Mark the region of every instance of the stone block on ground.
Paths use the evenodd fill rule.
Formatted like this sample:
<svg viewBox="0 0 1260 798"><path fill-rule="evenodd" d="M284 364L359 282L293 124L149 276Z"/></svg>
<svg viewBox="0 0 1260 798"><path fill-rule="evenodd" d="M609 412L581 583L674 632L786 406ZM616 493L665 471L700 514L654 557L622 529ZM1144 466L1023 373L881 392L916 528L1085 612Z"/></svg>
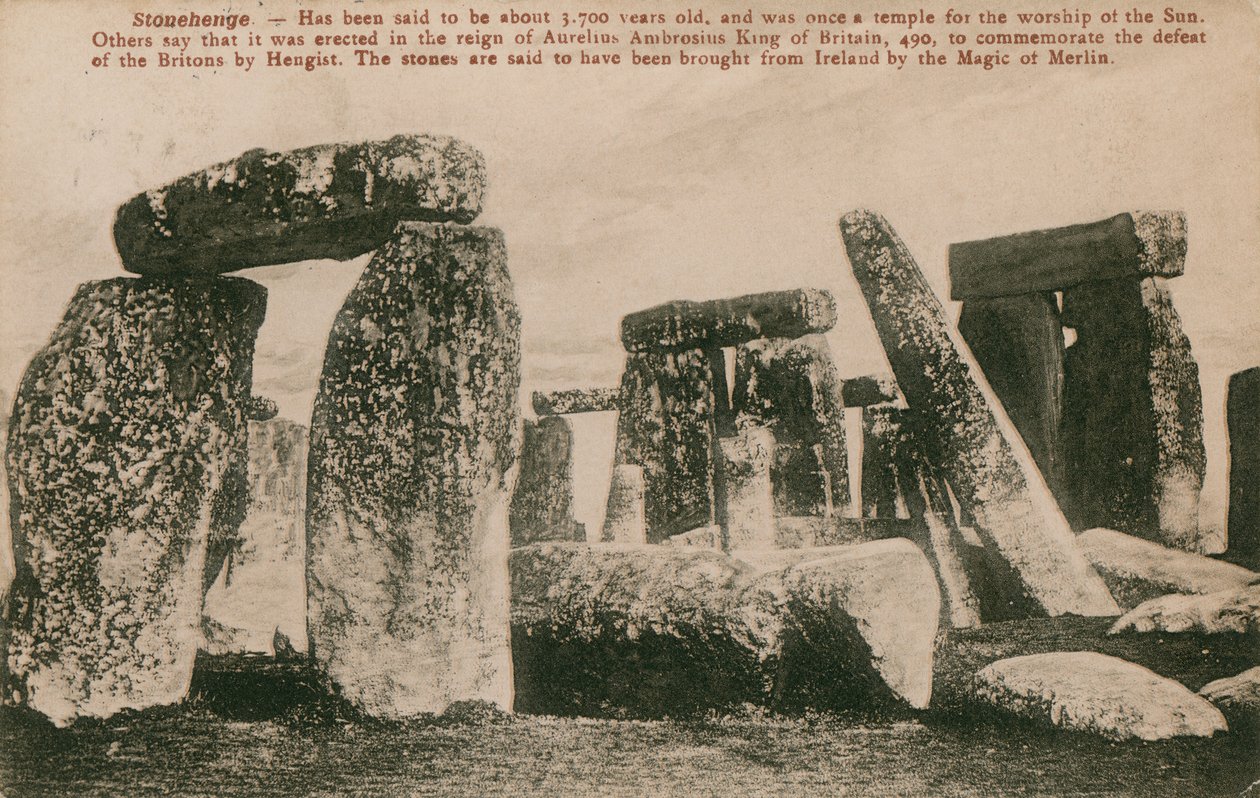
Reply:
<svg viewBox="0 0 1260 798"><path fill-rule="evenodd" d="M662 541L662 545L686 548L695 548L719 550L723 550L723 537L721 527L715 525L698 528L685 533L673 536Z"/></svg>
<svg viewBox="0 0 1260 798"><path fill-rule="evenodd" d="M719 439L720 462L717 466L721 472L718 514L728 548L773 548L775 544L775 518L771 469L775 448L774 436L767 428L746 427L733 437Z"/></svg>
<svg viewBox="0 0 1260 798"><path fill-rule="evenodd" d="M580 413L615 411L619 409L621 391L619 387L602 387L598 388L571 389L544 392L536 390L532 395L532 407L539 416L562 415Z"/></svg>
<svg viewBox="0 0 1260 798"><path fill-rule="evenodd" d="M481 700L509 710L512 704L508 611L508 510L520 441L520 320L508 271L503 235L494 229L405 222L373 257L339 311L330 334L312 420L307 503L308 565L308 621L314 657L346 699L372 716L401 717L443 712L452 702Z"/></svg>
<svg viewBox="0 0 1260 798"><path fill-rule="evenodd" d="M1076 529L1104 527L1151 539L1171 547L1200 552L1206 548L1198 526L1199 496L1205 473L1202 403L1198 367L1164 281L1154 278L1089 283L1064 291L1062 322L1076 330L1077 340L1066 350L1063 440L1069 500L1063 506Z"/></svg>
<svg viewBox="0 0 1260 798"><path fill-rule="evenodd" d="M1117 615L1118 607L1085 557L1017 431L990 390L904 244L883 218L869 211L855 211L842 218L840 228L852 267L900 388L921 423L916 431L929 461L936 466L989 548L1009 565L1017 589L1027 596L1029 605L1044 614Z"/></svg>
<svg viewBox="0 0 1260 798"><path fill-rule="evenodd" d="M1154 276L1169 278L1183 274L1187 249L1185 215L1175 211L1136 211L1096 222L949 245L949 263L952 299L961 300L1061 290L1082 283L1100 280Z"/></svg>
<svg viewBox="0 0 1260 798"><path fill-rule="evenodd" d="M1211 704L1182 685L1131 662L1094 652L1078 651L1028 655L994 662L975 675L975 697L1012 714L1052 724L1061 728L1092 733L1114 740L1138 739L1152 741L1184 736L1205 737L1228 730L1224 716Z"/></svg>
<svg viewBox="0 0 1260 798"><path fill-rule="evenodd" d="M1226 713L1246 713L1252 715L1260 714L1260 667L1254 667L1233 676L1211 682L1201 688L1198 693Z"/></svg>
<svg viewBox="0 0 1260 798"><path fill-rule="evenodd" d="M119 278L80 285L49 342L31 360L21 382L9 427L7 454L16 572L0 636L6 655L0 671L4 701L28 706L62 726L82 716L107 717L120 711L175 703L187 694L199 641L204 591L235 544L246 506L247 426L255 336L265 314L266 290L240 278L168 281Z"/></svg>
<svg viewBox="0 0 1260 798"><path fill-rule="evenodd" d="M1240 589L1234 589L1199 595L1172 594L1146 601L1124 614L1110 629L1110 633L1115 634L1129 631L1216 634L1229 633L1249 635L1260 635L1260 582Z"/></svg>
<svg viewBox="0 0 1260 798"><path fill-rule="evenodd" d="M306 651L305 547L306 466L309 428L284 418L274 418L268 421L249 421L248 506L239 533L240 543L230 551L227 562L207 594L203 611L206 641L203 649L212 654L247 653L275 654L274 643L277 632L287 638L297 651Z"/></svg>
<svg viewBox="0 0 1260 798"><path fill-rule="evenodd" d="M1098 528L1087 531L1078 536L1087 556L1101 575L1122 609L1130 609L1148 600L1169 594L1202 594L1241 588L1260 580L1260 574L1232 564L1208 557L1165 547L1153 542L1111 530Z"/></svg>
<svg viewBox="0 0 1260 798"><path fill-rule="evenodd" d="M1260 365L1234 374L1229 378L1226 410L1229 442L1229 502L1227 536L1227 549L1229 557L1252 567L1260 567Z"/></svg>
<svg viewBox="0 0 1260 798"><path fill-rule="evenodd" d="M557 415L536 420L525 420L518 476L510 507L509 517L512 545L516 546L547 540L565 540L582 541L586 539L585 529L573 516L574 487L573 478L573 433L567 420Z"/></svg>
<svg viewBox="0 0 1260 798"><path fill-rule="evenodd" d="M836 322L835 300L829 292L821 289L795 289L706 301L673 301L625 316L621 323L621 339L628 352L676 352L694 349L716 349L762 338L796 338L813 333L827 332Z"/></svg>
<svg viewBox="0 0 1260 798"><path fill-rule="evenodd" d="M116 245L126 270L149 275L215 274L255 266L326 258L346 260L378 248L389 239L399 220L471 222L480 212L485 180L483 155L464 143L446 136L400 135L387 140L366 143L322 145L280 153L253 149L234 159L182 177L161 188L139 194L118 208L113 230Z"/></svg>
<svg viewBox="0 0 1260 798"><path fill-rule="evenodd" d="M639 545L647 543L647 531L645 511L645 496L644 471L641 466L620 464L614 465L610 482L601 541Z"/></svg>

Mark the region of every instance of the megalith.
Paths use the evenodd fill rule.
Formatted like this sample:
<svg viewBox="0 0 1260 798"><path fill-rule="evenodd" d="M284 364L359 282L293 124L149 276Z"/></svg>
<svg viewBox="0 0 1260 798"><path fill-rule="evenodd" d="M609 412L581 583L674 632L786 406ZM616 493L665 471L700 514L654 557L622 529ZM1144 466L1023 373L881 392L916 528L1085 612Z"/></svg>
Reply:
<svg viewBox="0 0 1260 798"><path fill-rule="evenodd" d="M1252 567L1260 567L1260 365L1234 374L1229 379L1226 411L1229 442L1229 502L1227 534L1227 548L1230 557L1241 561Z"/></svg>
<svg viewBox="0 0 1260 798"><path fill-rule="evenodd" d="M573 518L574 489L573 482L573 433L568 421L563 416L545 416L537 420L526 420L517 481L510 507L509 519L513 546L551 540L585 541L585 528Z"/></svg>

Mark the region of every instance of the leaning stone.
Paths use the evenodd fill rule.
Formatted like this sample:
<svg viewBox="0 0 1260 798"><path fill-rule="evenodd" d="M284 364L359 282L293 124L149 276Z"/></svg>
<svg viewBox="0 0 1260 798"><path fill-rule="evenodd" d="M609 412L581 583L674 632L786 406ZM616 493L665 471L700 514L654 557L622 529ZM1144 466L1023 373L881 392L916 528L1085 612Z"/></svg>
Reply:
<svg viewBox="0 0 1260 798"><path fill-rule="evenodd" d="M1122 608L1130 609L1148 600L1169 594L1202 594L1241 588L1260 580L1260 574L1238 566L1208 557L1168 548L1152 542L1111 530L1098 528L1085 531L1078 538L1089 558Z"/></svg>
<svg viewBox="0 0 1260 798"><path fill-rule="evenodd" d="M548 540L564 540L585 541L585 528L576 522L573 515L573 435L569 423L562 417L552 416L525 422L523 443L520 456L520 469L510 507L509 522L513 547Z"/></svg>
<svg viewBox="0 0 1260 798"><path fill-rule="evenodd" d="M1227 533L1228 553L1230 557L1260 568L1260 366L1233 374L1228 381L1227 418L1229 437L1229 511Z"/></svg>
<svg viewBox="0 0 1260 798"><path fill-rule="evenodd" d="M973 516L987 547L1006 560L1031 604L1045 614L1114 615L1119 610L1099 576L1088 563L1017 433L994 396L983 389L976 364L966 355L967 350L946 320L943 309L900 239L883 218L869 211L855 211L842 218L840 226L850 260L897 381L921 425L915 431L925 448L927 459L938 467L965 511Z"/></svg>
<svg viewBox="0 0 1260 798"><path fill-rule="evenodd" d="M960 300L1061 290L1090 281L1153 276L1172 278L1183 273L1187 248L1185 216L1182 212L1136 212L1121 214L1103 221L950 245L949 264L953 299Z"/></svg>
<svg viewBox="0 0 1260 798"><path fill-rule="evenodd" d="M306 651L305 525L306 471L309 428L281 417L266 421L249 423L248 506L239 534L240 544L231 550L227 564L207 594L203 613L206 644L203 649L212 654L245 653L275 654L274 641L277 633L296 643L297 650Z"/></svg>
<svg viewBox="0 0 1260 798"><path fill-rule="evenodd" d="M1203 595L1189 595L1173 594L1146 601L1119 618L1111 628L1109 635L1128 631L1141 632L1193 632L1207 634L1233 633L1254 635L1260 633L1260 582L1240 589L1231 589Z"/></svg>
<svg viewBox="0 0 1260 798"><path fill-rule="evenodd" d="M747 343L737 347L732 407L738 426L764 426L773 433L777 446L773 479L777 515L814 515L847 514L849 487L842 387L827 340L819 334L795 339L767 339Z"/></svg>
<svg viewBox="0 0 1260 798"><path fill-rule="evenodd" d="M329 340L313 413L307 501L309 625L314 655L345 698L372 716L399 717L441 712L454 701L482 700L510 709L512 698L507 599L508 511L520 441L519 376L519 316L508 271L503 237L499 230L408 222L375 254L338 313Z"/></svg>
<svg viewBox="0 0 1260 798"><path fill-rule="evenodd" d="M716 523L714 487L715 390L708 358L702 351L696 350L672 354L644 353L627 355L621 386L622 405L617 424L615 463L642 466L648 541L655 544L675 534Z"/></svg>
<svg viewBox="0 0 1260 798"><path fill-rule="evenodd" d="M1210 701L1225 712L1260 713L1260 667L1253 667L1234 676L1213 681L1205 685L1198 691L1199 695Z"/></svg>
<svg viewBox="0 0 1260 798"><path fill-rule="evenodd" d="M1151 539L1172 547L1203 552L1206 547L1198 527L1198 504L1205 473L1202 406L1198 368L1164 282L1153 279L1089 283L1063 292L1063 322L1077 330L1077 341L1066 351L1064 441L1070 500L1064 506L1076 528L1105 527Z"/></svg>
<svg viewBox="0 0 1260 798"><path fill-rule="evenodd" d="M323 145L281 153L252 149L237 158L183 177L163 187L137 195L118 209L113 235L126 270L144 274L214 274L250 267L320 258L346 260L382 246L400 220L471 222L480 212L485 181L483 156L465 143L446 136L400 135L387 140L357 144Z"/></svg>
<svg viewBox="0 0 1260 798"><path fill-rule="evenodd" d="M601 540L608 542L636 545L647 543L647 533L644 496L645 490L644 469L639 466L619 464L613 467Z"/></svg>
<svg viewBox="0 0 1260 798"><path fill-rule="evenodd" d="M534 410L539 416L560 415L580 413L615 411L619 409L621 389L617 387L604 387L600 388L575 389L544 392L535 391L532 395L532 403Z"/></svg>
<svg viewBox="0 0 1260 798"><path fill-rule="evenodd" d="M236 541L246 502L246 420L255 336L265 314L266 290L240 279L162 281L115 279L81 285L49 342L28 364L14 407L7 450L16 569L2 634L8 653L0 674L4 701L26 705L62 726L81 716L107 717L120 711L176 703L187 694L198 644L204 591Z"/></svg>
<svg viewBox="0 0 1260 798"><path fill-rule="evenodd" d="M844 379L842 386L842 399L845 407L865 407L871 405L894 403L904 403L895 379L891 374L877 374Z"/></svg>
<svg viewBox="0 0 1260 798"><path fill-rule="evenodd" d="M1031 293L1017 296L970 299L963 304L958 328L993 390L1026 444L1052 492L1062 503L1064 495L1064 457L1061 438L1064 380L1064 337L1056 299L1052 293Z"/></svg>
<svg viewBox="0 0 1260 798"><path fill-rule="evenodd" d="M1184 736L1205 737L1229 730L1224 717L1211 704L1182 685L1136 664L1099 653L1082 651L1026 655L993 662L975 675L974 689L977 698L1016 715L1046 722L1060 728L1088 732L1118 741L1137 739L1152 741Z"/></svg>
<svg viewBox="0 0 1260 798"><path fill-rule="evenodd" d="M711 349L737 345L752 340L775 337L794 338L831 329L836 321L835 300L829 292L821 289L797 289L707 301L675 301L624 316L621 325L621 339L628 352L677 352L695 349Z"/></svg>
<svg viewBox="0 0 1260 798"><path fill-rule="evenodd" d="M727 544L730 548L772 548L775 543L775 520L772 485L770 475L775 446L773 434L765 428L749 427L733 437L719 439L721 479L721 490L718 511Z"/></svg>

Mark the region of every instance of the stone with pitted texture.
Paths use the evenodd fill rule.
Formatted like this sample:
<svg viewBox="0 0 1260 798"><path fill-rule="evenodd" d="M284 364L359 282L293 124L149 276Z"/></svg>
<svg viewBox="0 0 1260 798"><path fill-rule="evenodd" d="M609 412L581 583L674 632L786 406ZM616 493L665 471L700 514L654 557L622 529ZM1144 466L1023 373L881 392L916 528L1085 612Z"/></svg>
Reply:
<svg viewBox="0 0 1260 798"><path fill-rule="evenodd" d="M548 540L569 540L582 541L586 539L585 528L573 518L573 433L567 420L557 416L525 421L523 443L520 456L520 468L510 508L509 520L513 546Z"/></svg>
<svg viewBox="0 0 1260 798"><path fill-rule="evenodd" d="M707 301L675 301L627 315L621 322L621 339L628 352L675 352L693 349L714 349L770 337L795 338L832 329L836 321L836 303L829 292L819 289L797 289Z"/></svg>

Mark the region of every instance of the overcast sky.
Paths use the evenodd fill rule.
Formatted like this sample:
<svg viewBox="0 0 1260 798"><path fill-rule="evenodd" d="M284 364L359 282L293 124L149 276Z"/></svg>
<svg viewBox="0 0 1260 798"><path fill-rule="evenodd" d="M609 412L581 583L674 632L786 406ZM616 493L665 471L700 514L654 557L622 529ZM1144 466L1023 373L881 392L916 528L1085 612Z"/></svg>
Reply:
<svg viewBox="0 0 1260 798"><path fill-rule="evenodd" d="M1211 48L1137 48L1109 69L874 70L559 69L345 70L254 74L87 70L85 42L100 21L73 19L77 4L9 3L4 10L1 189L0 387L11 396L30 353L46 340L77 283L121 274L110 232L115 207L136 193L254 147L285 149L324 142L376 139L404 131L459 135L485 152L491 181L481 222L504 230L523 320L526 388L616 383L621 366L617 324L624 313L673 298L707 298L806 285L830 288L840 304L841 322L831 337L842 374L855 375L887 368L839 243L836 220L859 205L882 211L906 241L932 284L945 295L948 243L1099 219L1130 209L1184 209L1189 219L1187 273L1170 285L1202 369L1210 465L1205 524L1221 525L1224 481L1223 387L1230 372L1260 363L1260 148L1255 16L1245 2L1207 2ZM367 258L346 262L311 262L252 270L248 275L271 289L256 361L257 390L280 401L284 414L306 422L329 325ZM51 35L36 28L54 17L71 21ZM19 43L42 34L48 46L22 51ZM608 436L607 427L591 421L578 433Z"/></svg>

